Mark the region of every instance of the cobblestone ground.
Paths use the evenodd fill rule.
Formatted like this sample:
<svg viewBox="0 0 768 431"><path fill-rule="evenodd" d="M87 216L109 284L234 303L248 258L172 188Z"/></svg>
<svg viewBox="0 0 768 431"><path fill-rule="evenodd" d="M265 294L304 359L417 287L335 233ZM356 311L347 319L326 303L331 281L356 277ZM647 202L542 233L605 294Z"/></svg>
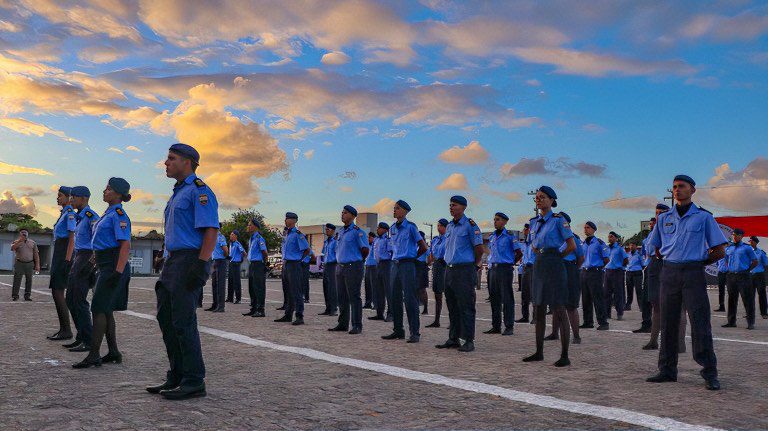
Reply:
<svg viewBox="0 0 768 431"><path fill-rule="evenodd" d="M656 385L643 382L654 371L658 352L642 351L648 335L627 333L639 326L639 311L625 312L625 321L611 321L612 332L582 331L583 344L571 346L572 366L561 370L551 365L559 355L559 342L546 342L544 363L524 364L519 360L534 349L533 325L517 324L514 337L480 334L490 326L490 306L483 301L487 292L478 292L477 351L467 354L433 348L447 337L447 316L443 316L443 329L424 328L433 316L422 316L422 339L419 345L379 339L391 330L390 323L366 321L361 336L327 332L336 318L315 315L323 310L321 282L312 280L312 302L306 306L306 326L296 327L271 321L281 314L273 309L283 301L279 281L269 280L267 318L245 317L247 293L242 305L227 304L227 313L198 312L207 371L208 397L182 402L167 401L144 392L144 386L161 383L168 363L154 314L154 278L133 278L131 288L129 314L117 314L118 340L125 359L122 365L107 364L98 369L74 370L70 366L84 357L44 338L55 330L56 319L45 276L37 277L32 302L10 302L10 277L0 274L0 429L259 429L597 429L678 428L767 429L768 321L758 318L756 331L746 331L741 309L737 329L723 329L724 313L714 313L713 328L723 391L706 392L690 353L681 355L678 383ZM276 350L275 345L313 349L297 351ZM491 385L475 391L471 381ZM393 371L380 371L381 364L400 368ZM210 303L209 286L206 287L206 308Z"/></svg>

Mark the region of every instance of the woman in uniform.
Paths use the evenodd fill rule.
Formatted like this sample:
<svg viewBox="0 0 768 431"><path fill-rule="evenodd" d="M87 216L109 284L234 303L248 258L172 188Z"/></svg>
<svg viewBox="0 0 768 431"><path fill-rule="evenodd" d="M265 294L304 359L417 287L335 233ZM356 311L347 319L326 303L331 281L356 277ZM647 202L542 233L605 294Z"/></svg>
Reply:
<svg viewBox="0 0 768 431"><path fill-rule="evenodd" d="M128 262L130 248L131 228L130 220L122 207L122 203L131 200L129 183L125 179L112 177L103 193L103 200L108 204L108 208L94 227L92 242L98 273L96 284L92 298L91 309L93 317L93 338L90 351L87 357L79 363L74 364L72 368L86 368L110 362L122 363L122 356L117 347L114 316L113 311L121 311L127 309L128 291L128 283L130 279L130 270ZM100 346L106 334L109 352L106 356L100 358Z"/></svg>
<svg viewBox="0 0 768 431"><path fill-rule="evenodd" d="M418 256L415 263L416 265L417 283L419 300L424 309L421 314L425 315L428 314L428 295L427 290L429 286L428 261L427 263L428 252L425 252ZM418 231L422 238L425 242L425 234L423 231Z"/></svg>
<svg viewBox="0 0 768 431"><path fill-rule="evenodd" d="M62 207L61 214L54 226L54 243L52 261L50 271L50 280L49 284L57 313L59 322L59 330L47 338L51 340L66 340L72 338L68 307L67 308L65 297L68 276L74 250L74 241L76 225L76 216L72 206L70 205L71 187L61 186L58 191L57 198L57 204Z"/></svg>
<svg viewBox="0 0 768 431"><path fill-rule="evenodd" d="M563 258L575 251L576 247L569 223L561 215L552 212L552 208L557 206L555 190L547 186L541 186L537 191L535 199L540 215L530 220L530 243L536 255L533 271L531 295L534 308L536 343L536 352L522 360L526 362L539 361L543 360L543 346L546 323L546 310L549 305L558 320L561 334L561 358L553 365L560 367L570 365L568 350L570 339L570 326L565 306L568 302L569 294L567 273ZM562 243L566 243L565 250L559 251Z"/></svg>
<svg viewBox="0 0 768 431"><path fill-rule="evenodd" d="M585 254L579 236L575 234L573 238L576 245L576 248L574 252L564 257L564 264L566 268L568 291L568 298L565 305L566 311L573 334L573 344L580 344L581 340L579 332L579 320L578 309L581 293L579 273L579 269L583 263ZM544 339L547 340L555 340L559 339L558 332L560 328L559 316L553 314L552 325L552 333ZM564 212L559 213L570 225L571 220L570 216ZM559 249L562 253L567 247L567 240Z"/></svg>

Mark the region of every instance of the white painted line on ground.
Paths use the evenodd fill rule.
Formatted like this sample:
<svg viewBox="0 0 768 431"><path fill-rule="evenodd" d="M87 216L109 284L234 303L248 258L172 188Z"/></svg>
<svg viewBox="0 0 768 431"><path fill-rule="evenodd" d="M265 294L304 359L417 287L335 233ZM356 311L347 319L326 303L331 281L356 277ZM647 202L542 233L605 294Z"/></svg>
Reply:
<svg viewBox="0 0 768 431"><path fill-rule="evenodd" d="M419 381L479 393L491 395L531 405L614 421L632 424L652 429L663 430L720 431L719 429L698 425L694 425L670 419L619 408L569 401L549 396L540 395L473 381L452 378L437 374L427 373L379 363L334 355L313 349L283 345L257 339L240 334L199 325L200 332L252 346L300 355L309 358L371 371L409 380ZM155 316L131 311L124 311L120 313L148 320L155 320Z"/></svg>

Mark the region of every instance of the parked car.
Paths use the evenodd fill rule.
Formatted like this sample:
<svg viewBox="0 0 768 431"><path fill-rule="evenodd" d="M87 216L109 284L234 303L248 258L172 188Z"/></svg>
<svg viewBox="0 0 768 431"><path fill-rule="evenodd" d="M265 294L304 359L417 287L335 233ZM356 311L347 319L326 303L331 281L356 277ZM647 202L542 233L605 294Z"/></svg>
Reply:
<svg viewBox="0 0 768 431"><path fill-rule="evenodd" d="M269 268L267 272L267 278L281 278L282 270L282 258L281 254L273 254L268 256L267 260L269 264Z"/></svg>

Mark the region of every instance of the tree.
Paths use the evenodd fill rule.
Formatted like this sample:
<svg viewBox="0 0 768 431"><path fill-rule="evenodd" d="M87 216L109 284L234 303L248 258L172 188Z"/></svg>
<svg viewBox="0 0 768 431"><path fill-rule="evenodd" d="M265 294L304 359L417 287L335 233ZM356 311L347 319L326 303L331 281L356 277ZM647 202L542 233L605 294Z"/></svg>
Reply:
<svg viewBox="0 0 768 431"><path fill-rule="evenodd" d="M625 245L627 245L631 242L635 242L638 246L641 245L643 240L649 235L650 231L646 230L644 230L637 233L631 237L626 239L624 242Z"/></svg>
<svg viewBox="0 0 768 431"><path fill-rule="evenodd" d="M261 234L265 239L268 250L278 250L282 242L282 237L280 231L275 228L269 228L264 221L264 217L257 211L249 209L239 209L234 212L229 220L222 222L221 233L228 237L233 230L239 231L238 241L247 249L250 236L247 232L247 225L249 220L256 219L262 227Z"/></svg>
<svg viewBox="0 0 768 431"><path fill-rule="evenodd" d="M18 213L8 213L0 215L0 231L6 231L9 225L16 225L16 232L22 229L26 229L31 233L39 233L46 232L46 229L30 215Z"/></svg>

